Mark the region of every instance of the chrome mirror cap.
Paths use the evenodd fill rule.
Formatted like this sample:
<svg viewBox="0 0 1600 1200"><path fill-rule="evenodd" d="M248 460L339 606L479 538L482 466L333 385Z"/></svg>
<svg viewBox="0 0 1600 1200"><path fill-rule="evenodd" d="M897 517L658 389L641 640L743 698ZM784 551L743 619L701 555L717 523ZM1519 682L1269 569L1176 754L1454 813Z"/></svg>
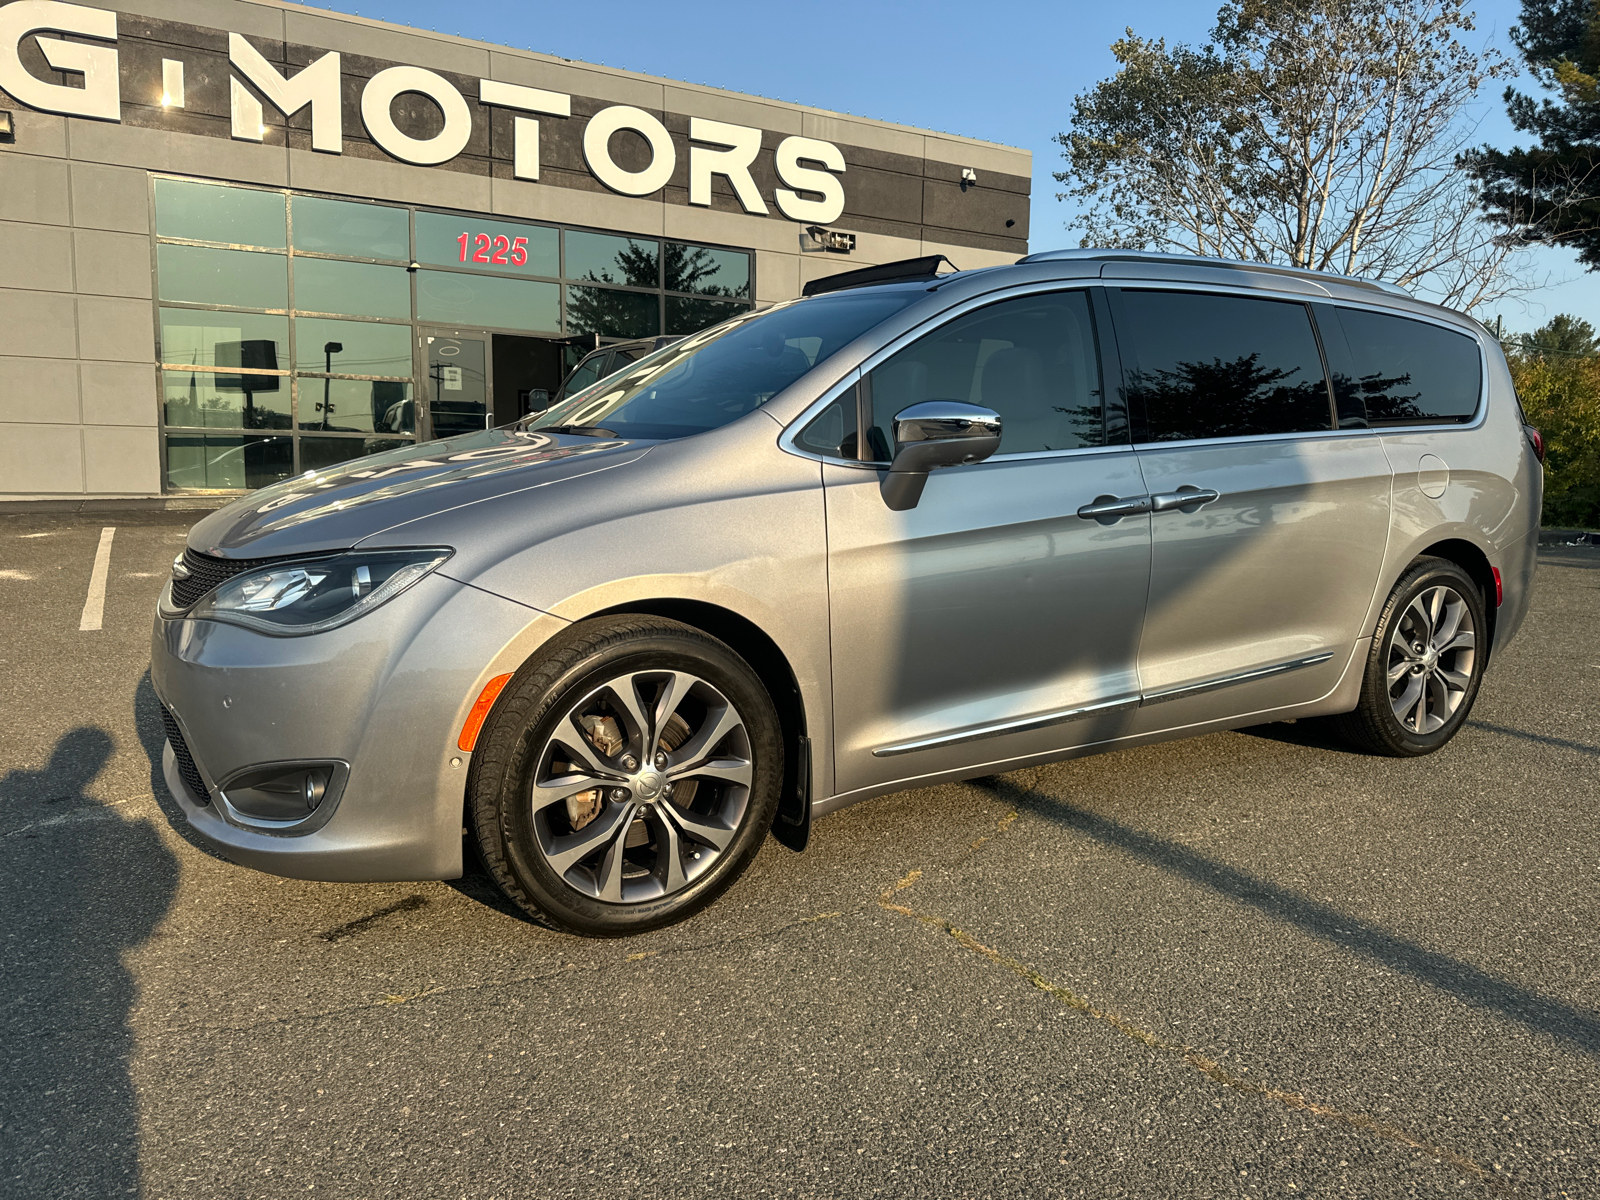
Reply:
<svg viewBox="0 0 1600 1200"><path fill-rule="evenodd" d="M893 426L897 452L879 488L886 504L893 511L907 511L918 504L930 469L979 462L995 453L1000 447L1002 419L995 411L954 400L933 400L911 405L895 415Z"/></svg>

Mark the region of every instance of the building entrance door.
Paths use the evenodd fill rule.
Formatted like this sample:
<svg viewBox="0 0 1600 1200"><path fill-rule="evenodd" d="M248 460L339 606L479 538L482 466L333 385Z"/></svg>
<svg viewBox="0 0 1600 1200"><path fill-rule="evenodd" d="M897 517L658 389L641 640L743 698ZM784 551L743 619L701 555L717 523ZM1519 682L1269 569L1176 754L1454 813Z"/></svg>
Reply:
<svg viewBox="0 0 1600 1200"><path fill-rule="evenodd" d="M443 438L487 428L490 424L492 385L491 335L486 332L432 329L422 331L421 339L425 355L428 425L426 437Z"/></svg>

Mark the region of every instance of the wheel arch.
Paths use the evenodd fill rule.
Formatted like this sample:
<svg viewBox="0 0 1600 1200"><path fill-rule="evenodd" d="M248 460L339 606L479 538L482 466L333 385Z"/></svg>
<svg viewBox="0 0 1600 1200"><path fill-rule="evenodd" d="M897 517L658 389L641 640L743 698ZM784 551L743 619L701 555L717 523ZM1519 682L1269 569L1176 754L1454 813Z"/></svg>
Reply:
<svg viewBox="0 0 1600 1200"><path fill-rule="evenodd" d="M1419 551L1416 557L1434 557L1452 562L1463 569L1477 583L1483 599L1487 622L1489 626L1485 658L1486 664L1493 654L1498 607L1495 601L1496 589L1493 568L1486 553L1476 544L1463 538L1450 538L1433 543Z"/></svg>
<svg viewBox="0 0 1600 1200"><path fill-rule="evenodd" d="M792 666L781 648L760 626L741 614L711 602L677 598L634 599L586 615L583 620L616 615L652 615L679 621L723 641L747 662L766 687L779 718L784 748L784 781L774 831L779 840L796 851L804 849L809 834L811 797L810 742L803 694Z"/></svg>

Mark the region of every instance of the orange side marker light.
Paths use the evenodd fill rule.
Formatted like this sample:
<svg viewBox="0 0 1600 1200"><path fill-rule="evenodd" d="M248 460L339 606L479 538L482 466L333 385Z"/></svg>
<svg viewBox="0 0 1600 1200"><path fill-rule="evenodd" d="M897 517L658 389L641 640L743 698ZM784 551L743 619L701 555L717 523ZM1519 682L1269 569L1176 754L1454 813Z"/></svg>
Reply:
<svg viewBox="0 0 1600 1200"><path fill-rule="evenodd" d="M457 745L461 751L469 753L473 751L483 725L495 701L503 689L512 680L512 674L508 673L493 678L485 685L473 706L460 733Z"/></svg>

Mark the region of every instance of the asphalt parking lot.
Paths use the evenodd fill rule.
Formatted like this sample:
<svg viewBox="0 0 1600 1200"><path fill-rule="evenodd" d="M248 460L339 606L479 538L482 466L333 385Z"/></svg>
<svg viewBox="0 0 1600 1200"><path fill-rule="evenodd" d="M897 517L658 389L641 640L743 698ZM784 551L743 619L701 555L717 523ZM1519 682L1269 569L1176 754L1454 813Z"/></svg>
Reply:
<svg viewBox="0 0 1600 1200"><path fill-rule="evenodd" d="M497 903L484 881L358 886L282 881L222 862L191 842L159 776L160 722L146 675L151 605L194 513L0 516L0 913L0 1192L9 1197L413 1196L486 1198L626 1196L1600 1196L1600 548L1548 549L1525 632L1493 665L1469 727L1443 753L1417 761L1374 760L1341 749L1309 723L1229 733L890 797L821 820L803 857L769 843L749 875L708 912L675 929L621 942L586 942L533 927ZM81 629L103 528L112 527L101 629Z"/></svg>

